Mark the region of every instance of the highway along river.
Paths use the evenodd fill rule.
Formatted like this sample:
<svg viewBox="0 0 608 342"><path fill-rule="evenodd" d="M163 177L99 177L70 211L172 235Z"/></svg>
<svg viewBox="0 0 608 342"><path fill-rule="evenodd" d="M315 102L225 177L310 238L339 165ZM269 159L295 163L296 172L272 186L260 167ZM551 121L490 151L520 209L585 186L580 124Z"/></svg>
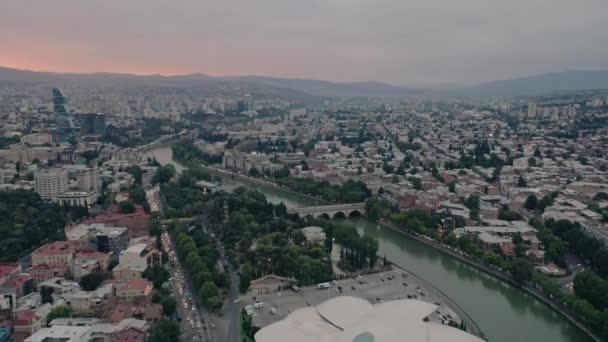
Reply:
<svg viewBox="0 0 608 342"><path fill-rule="evenodd" d="M434 285L460 306L479 326L490 342L592 342L590 338L560 315L524 292L471 267L436 250L390 229L381 227L363 218L350 218L341 220L355 225L361 234L368 234L378 239L380 246L380 255L384 255L392 262L416 274ZM264 193L269 201L277 203L283 201L287 207L307 206L314 205L310 199L306 199L274 189L249 182L225 178L224 185L228 190L241 185ZM184 168L173 160L170 147L161 147L151 152L161 164L172 163L178 170Z"/></svg>

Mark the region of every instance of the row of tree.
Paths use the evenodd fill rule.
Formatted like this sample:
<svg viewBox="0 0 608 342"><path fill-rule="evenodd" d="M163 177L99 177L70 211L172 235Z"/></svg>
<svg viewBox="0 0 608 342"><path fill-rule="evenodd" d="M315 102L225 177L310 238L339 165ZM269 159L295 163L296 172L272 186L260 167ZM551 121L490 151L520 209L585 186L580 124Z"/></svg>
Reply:
<svg viewBox="0 0 608 342"><path fill-rule="evenodd" d="M173 158L185 164L217 164L222 162L222 155L214 155L208 154L200 150L192 141L188 140L183 140L179 143L171 145L173 156Z"/></svg>
<svg viewBox="0 0 608 342"><path fill-rule="evenodd" d="M348 180L341 184L332 184L326 181L318 181L311 178L301 178L290 177L277 180L277 184L292 190L298 192L318 197L331 202L342 203L351 203L364 202L372 194L364 182L352 180Z"/></svg>
<svg viewBox="0 0 608 342"><path fill-rule="evenodd" d="M175 236L177 250L183 265L187 269L194 286L200 289L200 299L209 307L215 309L220 308L224 300L224 296L220 289L227 286L227 279L225 273L219 273L215 266L219 256L215 247L215 243L210 238L201 228L194 230L192 236L181 223L175 223L171 226Z"/></svg>
<svg viewBox="0 0 608 342"><path fill-rule="evenodd" d="M355 271L366 267L370 269L376 265L377 255L379 249L379 245L377 240L368 235L360 236L355 227L351 225L333 222L334 221L324 221L322 225L326 233L327 239L332 239L341 246L340 259L340 267L348 271Z"/></svg>

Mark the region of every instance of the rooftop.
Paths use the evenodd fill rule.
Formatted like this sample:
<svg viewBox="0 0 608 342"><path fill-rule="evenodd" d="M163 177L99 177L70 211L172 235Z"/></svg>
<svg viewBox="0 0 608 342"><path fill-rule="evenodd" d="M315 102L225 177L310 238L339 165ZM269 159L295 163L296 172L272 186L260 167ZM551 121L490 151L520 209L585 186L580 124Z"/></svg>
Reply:
<svg viewBox="0 0 608 342"><path fill-rule="evenodd" d="M395 300L373 305L363 299L347 296L341 296L332 298L316 307L307 307L294 311L283 320L265 327L256 333L255 340L259 342L273 342L277 341L304 342L312 341L327 342L391 342L395 341L412 342L479 342L483 340L464 331L437 323L425 322L424 318L430 315L437 309L437 305L417 300Z"/></svg>
<svg viewBox="0 0 608 342"><path fill-rule="evenodd" d="M34 254L57 255L67 254L73 252L73 244L69 241L57 241L48 243L40 247L32 253Z"/></svg>

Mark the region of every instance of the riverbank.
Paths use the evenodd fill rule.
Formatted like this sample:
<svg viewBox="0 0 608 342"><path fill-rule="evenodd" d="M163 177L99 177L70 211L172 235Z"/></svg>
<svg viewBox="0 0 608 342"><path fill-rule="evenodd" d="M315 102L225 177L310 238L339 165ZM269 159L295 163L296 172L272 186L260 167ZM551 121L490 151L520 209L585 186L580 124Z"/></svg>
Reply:
<svg viewBox="0 0 608 342"><path fill-rule="evenodd" d="M532 287L519 284L513 280L510 276L505 273L487 266L477 261L460 254L453 250L449 249L433 240L405 231L390 223L376 222L381 225L398 232L421 243L425 244L466 264L509 284L523 291L532 296L558 313L568 320L592 339L597 342L603 341L592 331L582 323L577 320L569 311L560 306L541 292Z"/></svg>

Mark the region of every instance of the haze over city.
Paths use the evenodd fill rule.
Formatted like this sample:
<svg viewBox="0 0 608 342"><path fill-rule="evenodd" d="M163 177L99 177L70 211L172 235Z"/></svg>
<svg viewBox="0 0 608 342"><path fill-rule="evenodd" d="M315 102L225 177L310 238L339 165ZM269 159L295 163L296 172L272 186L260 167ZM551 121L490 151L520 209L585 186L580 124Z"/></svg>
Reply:
<svg viewBox="0 0 608 342"><path fill-rule="evenodd" d="M608 11L608 2L602 0L568 1L521 0L505 1L468 0L455 2L435 0L322 0L300 1L268 0L261 1L135 0L83 1L61 0L53 1L5 0L0 3L0 65L14 68L61 72L113 72L143 74L177 74L204 73L215 76L256 75L321 79L337 81L380 81L400 85L466 84L531 75L555 71L608 69L608 39L605 16Z"/></svg>

